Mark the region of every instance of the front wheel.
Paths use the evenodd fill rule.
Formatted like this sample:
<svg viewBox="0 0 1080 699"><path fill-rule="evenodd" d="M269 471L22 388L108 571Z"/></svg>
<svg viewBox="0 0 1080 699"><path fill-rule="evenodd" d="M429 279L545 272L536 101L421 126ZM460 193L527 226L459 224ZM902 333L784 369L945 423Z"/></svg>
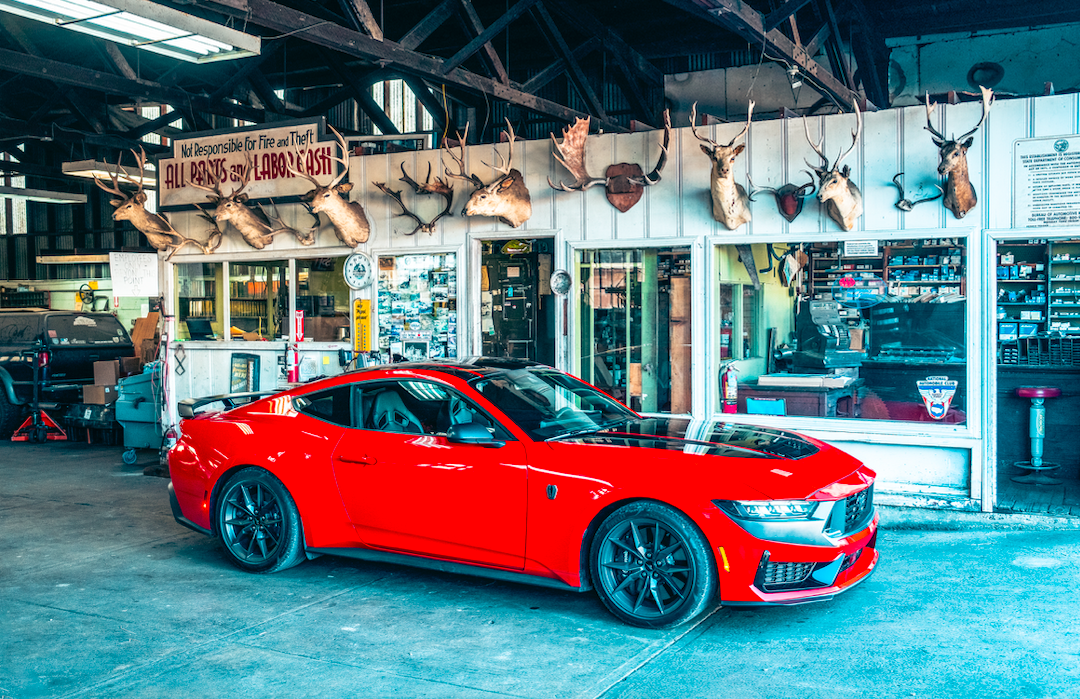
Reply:
<svg viewBox="0 0 1080 699"><path fill-rule="evenodd" d="M618 618L634 626L661 629L673 628L698 616L714 599L717 585L715 567L709 544L693 522L682 513L662 503L643 501L624 506L607 517L598 530L591 547L590 558L592 575L598 594L605 605Z"/></svg>
<svg viewBox="0 0 1080 699"><path fill-rule="evenodd" d="M226 554L233 564L246 571L260 573L272 573L294 566L304 559L301 520L294 501L281 481L265 470L253 467L240 470L229 479L222 491L216 519L217 531Z"/></svg>

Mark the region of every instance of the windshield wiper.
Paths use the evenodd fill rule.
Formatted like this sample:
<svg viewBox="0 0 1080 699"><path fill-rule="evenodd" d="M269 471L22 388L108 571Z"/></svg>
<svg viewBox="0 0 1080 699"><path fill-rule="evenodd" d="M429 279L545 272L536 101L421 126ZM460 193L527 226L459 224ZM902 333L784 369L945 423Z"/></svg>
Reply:
<svg viewBox="0 0 1080 699"><path fill-rule="evenodd" d="M572 430L550 437L544 440L546 442L554 441L592 433L600 432L629 422L636 418L630 417L624 417L608 421L600 425Z"/></svg>

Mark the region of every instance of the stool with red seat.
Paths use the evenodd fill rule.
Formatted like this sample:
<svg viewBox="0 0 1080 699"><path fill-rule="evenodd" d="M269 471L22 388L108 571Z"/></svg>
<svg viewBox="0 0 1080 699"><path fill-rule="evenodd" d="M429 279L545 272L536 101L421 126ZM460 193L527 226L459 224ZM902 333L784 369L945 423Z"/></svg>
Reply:
<svg viewBox="0 0 1080 699"><path fill-rule="evenodd" d="M1022 476L1013 477L1012 481L1025 484L1046 485L1056 485L1063 482L1059 479L1052 478L1044 472L1059 468L1059 464L1044 461L1042 457L1045 434L1045 399L1058 397L1062 394L1060 388L1045 386L1021 386L1014 390L1018 397L1031 399L1031 406L1029 412L1029 431L1031 442L1031 457L1029 461L1015 462L1016 467L1030 471Z"/></svg>

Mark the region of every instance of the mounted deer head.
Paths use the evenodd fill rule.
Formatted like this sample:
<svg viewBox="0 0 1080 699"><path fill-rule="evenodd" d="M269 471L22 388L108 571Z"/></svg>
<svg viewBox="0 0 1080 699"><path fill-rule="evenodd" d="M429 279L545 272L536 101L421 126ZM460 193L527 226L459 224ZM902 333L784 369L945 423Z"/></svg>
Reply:
<svg viewBox="0 0 1080 699"><path fill-rule="evenodd" d="M752 187L748 198L752 201L759 192L769 192L773 194L780 213L787 221L792 222L802 211L805 198L813 195L816 190L816 186L812 174L808 173L811 178L809 182L800 186L790 184L786 184L779 189L766 187L756 187L748 174L748 181Z"/></svg>
<svg viewBox="0 0 1080 699"><path fill-rule="evenodd" d="M131 178L121 166L122 155L118 158L115 172L110 173L112 187L95 177L96 184L105 191L121 198L109 201L114 208L113 219L117 221L127 220L146 237L151 246L157 250L168 251L167 259L184 246L192 245L202 250L204 254L209 254L220 246L222 237L219 231L216 235L212 232L206 243L184 236L175 230L171 223L161 215L147 211L145 205L147 198L142 182L145 172L146 153L140 145L140 152L131 151L135 157L139 168L139 180ZM120 189L118 177L122 174L126 180L138 187L137 191L128 195Z"/></svg>
<svg viewBox="0 0 1080 699"><path fill-rule="evenodd" d="M822 167L816 167L807 162L819 178L818 200L825 205L826 213L845 230L849 231L853 229L857 220L863 214L863 200L860 189L850 179L850 166L845 166L841 169L840 164L855 148L858 143L862 128L862 119L858 104L852 101L857 121L857 128L852 133L852 145L840 155L830 168L828 157L820 150L824 140L824 135L815 145L810 136L805 117L803 119L804 131L808 142L824 163Z"/></svg>
<svg viewBox="0 0 1080 699"><path fill-rule="evenodd" d="M990 89L980 86L982 97L982 114L978 123L969 131L957 138L948 139L933 127L931 121L932 114L937 105L930 102L928 92L926 97L927 130L931 133L934 144L938 147L940 160L938 171L939 176L947 176L943 205L952 212L957 219L963 218L977 203L976 193L970 182L966 154L973 141L973 134L981 127L989 112L994 99L993 93Z"/></svg>
<svg viewBox="0 0 1080 699"><path fill-rule="evenodd" d="M415 194L438 194L445 199L445 208L429 222L425 222L405 206L401 197L401 191L393 191L384 183L376 182L372 184L395 200L402 209L402 213L397 215L411 217L417 225L408 235L413 235L419 231L423 231L430 234L434 231L436 222L444 216L450 215L453 197L453 189L443 180L437 177L435 183L431 183L431 167L430 162L426 181L422 184L417 182L408 176L402 162L401 169L403 177L398 179L413 187Z"/></svg>
<svg viewBox="0 0 1080 699"><path fill-rule="evenodd" d="M702 142L701 149L709 157L713 164L711 170L711 188L712 210L714 218L730 230L734 230L750 220L749 198L743 186L734 181L734 161L745 148L745 144L733 145L741 138L748 133L751 123L754 101L749 101L747 120L743 130L724 146L702 136L696 130L696 101L692 107L690 122L693 135Z"/></svg>
<svg viewBox="0 0 1080 699"><path fill-rule="evenodd" d="M572 184L561 183L555 184L548 178L549 186L564 191L582 191L603 183L609 203L624 213L640 200L645 187L657 184L661 179L660 174L666 162L671 128L669 109L664 111L664 136L659 159L655 168L647 176L638 164L621 163L608 166L604 178L594 178L588 173L585 162L585 149L589 128L590 118L576 118L574 125L563 128L563 141L561 145L551 133L552 141L559 155L553 157L576 178Z"/></svg>
<svg viewBox="0 0 1080 699"><path fill-rule="evenodd" d="M505 161L499 152L500 165L496 167L483 163L502 175L486 186L476 174L465 174L464 157L464 146L468 133L468 124L464 136L458 134L460 156L455 156L444 140L444 148L458 167L458 172L454 173L444 167L444 171L447 176L468 181L473 184L475 190L461 213L466 216L493 216L515 229L532 217L531 198L520 171L511 168L514 141L515 137L513 128L508 118L507 123L509 135L509 154Z"/></svg>
<svg viewBox="0 0 1080 699"><path fill-rule="evenodd" d="M904 173L902 172L893 177L892 181L899 191L899 200L893 205L898 209L905 212L910 212L917 204L935 200L943 196L944 190L938 185L933 186L940 192L934 196L910 200L905 197L902 181Z"/></svg>
<svg viewBox="0 0 1080 699"><path fill-rule="evenodd" d="M342 154L341 158L331 156L332 160L341 164L344 170L325 186L320 184L316 178L290 164L287 165L288 170L295 175L303 177L311 182L316 188L302 196L302 200L310 203L309 210L313 215L324 212L333 226L337 237L350 248L355 248L369 240L370 228L365 212L360 202L349 200L347 195L354 188L352 183L339 184L349 172L348 149L345 139L333 126L328 125L337 138ZM297 166L302 167L304 159L298 150L295 159Z"/></svg>
<svg viewBox="0 0 1080 699"><path fill-rule="evenodd" d="M279 216L271 217L260 204L258 211L246 205L249 198L243 191L250 185L253 171L253 164L249 156L240 175L241 184L229 194L222 192L221 181L213 170L207 169L206 174L211 186L191 182L191 186L209 192L207 196L216 207L212 215L216 224L229 223L239 232L244 240L252 247L260 250L272 243L274 236L281 233L291 233L302 245L312 245L315 241L314 231L305 234L285 224Z"/></svg>

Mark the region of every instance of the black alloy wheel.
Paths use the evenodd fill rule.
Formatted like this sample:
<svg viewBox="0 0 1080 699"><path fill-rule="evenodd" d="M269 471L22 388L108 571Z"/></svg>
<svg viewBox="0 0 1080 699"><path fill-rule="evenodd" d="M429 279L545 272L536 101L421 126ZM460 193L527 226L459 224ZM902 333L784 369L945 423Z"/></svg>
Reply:
<svg viewBox="0 0 1080 699"><path fill-rule="evenodd" d="M304 559L302 529L299 514L295 504L284 485L270 473L262 469L253 467L241 470L232 476L223 489L217 509L217 531L224 549L233 564L246 571L260 573L272 573L292 567Z"/></svg>
<svg viewBox="0 0 1080 699"><path fill-rule="evenodd" d="M715 566L708 542L691 520L680 512L662 503L641 501L617 509L600 525L591 547L592 576L600 598L613 614L631 625L661 629L678 626L696 617L714 600L717 584Z"/></svg>

